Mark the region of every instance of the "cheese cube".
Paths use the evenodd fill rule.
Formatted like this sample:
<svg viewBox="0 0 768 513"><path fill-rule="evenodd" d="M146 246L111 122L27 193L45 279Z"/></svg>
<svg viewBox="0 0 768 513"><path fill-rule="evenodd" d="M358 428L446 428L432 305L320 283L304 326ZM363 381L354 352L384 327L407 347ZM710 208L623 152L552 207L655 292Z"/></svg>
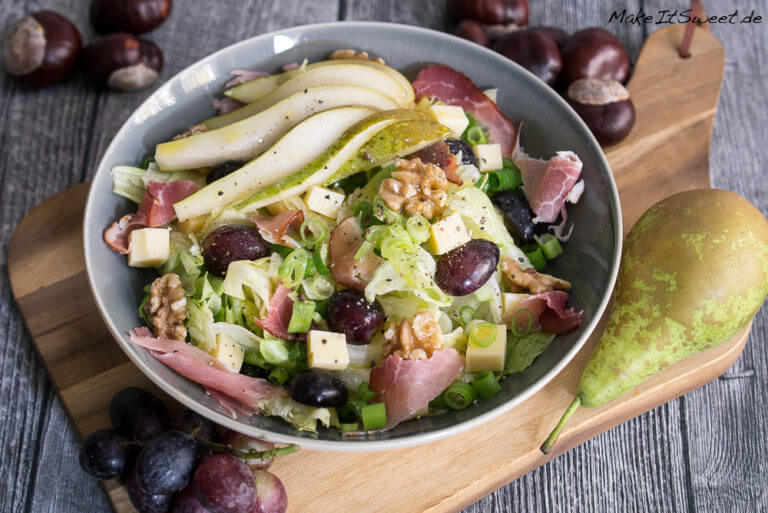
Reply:
<svg viewBox="0 0 768 513"><path fill-rule="evenodd" d="M180 232L184 234L188 234L194 232L196 232L202 229L208 217L207 215L202 215L200 216L194 217L186 220L178 222L177 227Z"/></svg>
<svg viewBox="0 0 768 513"><path fill-rule="evenodd" d="M163 264L169 258L170 242L170 233L168 229L164 228L146 228L134 230L130 233L129 242L128 265L132 267L157 267Z"/></svg>
<svg viewBox="0 0 768 513"><path fill-rule="evenodd" d="M304 200L310 210L330 218L335 218L337 213L345 198L344 194L319 186L312 186L304 196Z"/></svg>
<svg viewBox="0 0 768 513"><path fill-rule="evenodd" d="M266 209L270 214L274 216L278 215L283 212L293 209L288 206L283 200L281 200L271 204L265 206Z"/></svg>
<svg viewBox="0 0 768 513"><path fill-rule="evenodd" d="M431 224L430 229L430 237L427 244L428 250L432 253L438 255L444 254L451 250L464 244L469 241L471 237L469 232L458 213L454 213Z"/></svg>
<svg viewBox="0 0 768 513"><path fill-rule="evenodd" d="M518 315L516 321L515 314L522 301L531 296L531 294L523 293L502 293L502 301L503 309L502 318L507 325L512 325L513 322L523 323L528 324L528 316L524 312Z"/></svg>
<svg viewBox="0 0 768 513"><path fill-rule="evenodd" d="M478 160L478 167L481 172L491 171L503 168L503 164L501 148L500 144L479 144L473 147Z"/></svg>
<svg viewBox="0 0 768 513"><path fill-rule="evenodd" d="M333 370L344 370L349 364L349 356L347 347L345 334L318 330L309 330L307 338L307 344L308 364L309 368Z"/></svg>
<svg viewBox="0 0 768 513"><path fill-rule="evenodd" d="M242 346L234 341L229 337L221 333L216 335L216 345L210 354L225 366L229 370L233 372L239 372L243 364L245 351Z"/></svg>
<svg viewBox="0 0 768 513"><path fill-rule="evenodd" d="M432 105L430 109L433 116L437 122L452 130L455 136L460 137L469 124L469 120L461 107L448 105Z"/></svg>
<svg viewBox="0 0 768 513"><path fill-rule="evenodd" d="M498 372L503 370L505 364L507 343L506 326L502 324L497 326L496 339L488 347L480 347L471 340L468 340L466 354L466 370L469 372L491 371ZM470 323L468 329L474 324Z"/></svg>

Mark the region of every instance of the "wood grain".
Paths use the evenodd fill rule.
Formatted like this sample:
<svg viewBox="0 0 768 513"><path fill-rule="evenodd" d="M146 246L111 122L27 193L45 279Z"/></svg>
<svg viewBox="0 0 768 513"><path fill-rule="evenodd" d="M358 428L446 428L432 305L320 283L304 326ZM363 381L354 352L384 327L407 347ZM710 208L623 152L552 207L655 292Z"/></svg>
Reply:
<svg viewBox="0 0 768 513"><path fill-rule="evenodd" d="M768 309L763 308L756 318L748 345L733 369L712 384L636 418L592 440L497 491L468 508L466 512L485 513L507 511L539 513L688 512L768 512L768 386ZM14 229L26 211L50 195L91 176L98 159L124 119L151 91L127 94L98 92L77 79L45 91L27 92L0 71L0 267L6 268L6 248ZM60 401L56 398L11 297L6 272L0 273L0 490L0 511L22 512L111 511L97 484L78 470L76 438ZM204 55L249 36L280 27L339 18L388 20L440 28L445 0L343 0L344 16L340 15L336 1L284 2L219 0L204 2L178 2L166 25L146 36L161 44L167 59L161 81ZM768 32L763 25L714 25L712 30L727 50L726 72L712 140L710 170L714 186L737 191L768 214L768 194L764 163L768 161L763 104L767 96ZM570 32L589 26L601 26L617 34L634 59L646 35L660 27L607 23L610 12L620 4L591 0L579 2L548 2L530 0L532 24L560 26ZM49 7L72 17L87 40L92 37L84 0L0 0L0 27L32 10ZM710 13L755 12L767 17L768 1L720 0L707 2ZM652 14L661 9L685 8L688 0L631 0L620 3L631 13L641 8Z"/></svg>

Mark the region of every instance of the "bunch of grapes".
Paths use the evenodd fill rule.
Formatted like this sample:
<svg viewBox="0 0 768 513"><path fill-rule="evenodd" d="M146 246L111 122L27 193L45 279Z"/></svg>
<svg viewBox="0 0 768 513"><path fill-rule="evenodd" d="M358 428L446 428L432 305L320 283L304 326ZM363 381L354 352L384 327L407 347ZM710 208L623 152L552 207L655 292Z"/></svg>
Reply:
<svg viewBox="0 0 768 513"><path fill-rule="evenodd" d="M99 479L124 479L131 502L139 513L284 513L287 508L287 494L279 477L267 471L275 457L296 450L294 446L277 448L271 443L226 430L187 409L172 418L161 400L140 388L128 388L115 395L110 403L109 412L114 429L105 429L94 432L85 439L79 453L80 464L84 471Z"/></svg>

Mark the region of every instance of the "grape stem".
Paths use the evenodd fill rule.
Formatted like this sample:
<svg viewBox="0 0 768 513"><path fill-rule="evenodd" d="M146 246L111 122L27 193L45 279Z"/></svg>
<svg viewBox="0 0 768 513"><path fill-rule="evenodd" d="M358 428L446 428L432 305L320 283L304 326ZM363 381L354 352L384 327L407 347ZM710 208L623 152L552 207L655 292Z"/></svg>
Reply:
<svg viewBox="0 0 768 513"><path fill-rule="evenodd" d="M293 444L265 451L258 451L254 450L246 451L242 451L235 449L229 445L217 443L198 437L197 440L202 445L217 452L227 452L242 459L250 460L251 459L270 459L282 456L295 452L299 450L299 446Z"/></svg>

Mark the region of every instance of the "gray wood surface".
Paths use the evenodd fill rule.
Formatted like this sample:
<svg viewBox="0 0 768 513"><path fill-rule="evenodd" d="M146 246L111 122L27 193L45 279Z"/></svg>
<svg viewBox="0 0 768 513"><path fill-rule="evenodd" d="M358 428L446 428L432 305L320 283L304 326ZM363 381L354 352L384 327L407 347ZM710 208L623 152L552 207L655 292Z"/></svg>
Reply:
<svg viewBox="0 0 768 513"><path fill-rule="evenodd" d="M768 330L768 310L765 306L756 318L749 344L735 368L712 384L635 419L591 441L470 506L466 512L483 513L502 511L527 512L768 512L768 356L765 341ZM0 77L0 265L6 270L8 242L16 225L30 208L52 194L90 178L103 151L123 121L150 91L126 94L93 90L80 76L47 91L31 92L19 87L4 71ZM0 512L109 512L109 507L97 484L78 470L75 435L33 349L11 296L6 271L0 274ZM443 29L447 26L442 0L178 0L168 22L149 36L165 50L166 66L161 79L168 78L202 56L245 37L297 24L342 19L386 20ZM768 95L768 22L760 24L712 26L727 52L725 80L712 141L711 166L713 185L742 193L765 213L768 209L766 102ZM570 31L594 25L606 26L612 7L598 0L568 1L531 0L531 24L559 25ZM87 40L92 37L85 0L0 1L0 26L4 27L28 11L51 7L73 18ZM709 14L748 13L751 9L768 18L768 1L710 0ZM614 22L608 28L618 34L634 57L653 26L621 26ZM621 5L654 13L660 9L684 8L687 2L676 0L631 0Z"/></svg>

